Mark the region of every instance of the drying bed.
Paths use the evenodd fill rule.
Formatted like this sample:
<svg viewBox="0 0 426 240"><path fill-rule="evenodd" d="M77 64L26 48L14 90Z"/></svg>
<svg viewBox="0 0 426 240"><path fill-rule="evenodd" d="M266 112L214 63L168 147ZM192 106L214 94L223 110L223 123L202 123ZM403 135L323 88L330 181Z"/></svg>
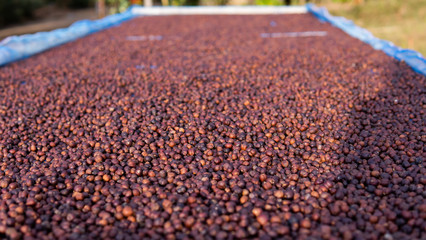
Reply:
<svg viewBox="0 0 426 240"><path fill-rule="evenodd" d="M134 19L121 25L61 46L25 60L0 68L0 189L0 236L15 239L165 239L234 239L238 238L287 239L425 239L426 217L425 189L426 177L424 145L426 141L425 124L425 76L416 73L408 66L324 23L307 14L288 15L216 16L153 16Z"/></svg>

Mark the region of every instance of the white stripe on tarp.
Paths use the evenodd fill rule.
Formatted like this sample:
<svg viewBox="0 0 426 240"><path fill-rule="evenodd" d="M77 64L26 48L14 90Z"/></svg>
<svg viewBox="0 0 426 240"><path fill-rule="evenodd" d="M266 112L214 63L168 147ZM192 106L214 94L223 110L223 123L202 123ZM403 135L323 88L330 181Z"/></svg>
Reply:
<svg viewBox="0 0 426 240"><path fill-rule="evenodd" d="M162 40L163 37L159 35L150 35L146 36L128 36L127 35L126 40L131 41L144 41L148 40L151 41L158 40Z"/></svg>
<svg viewBox="0 0 426 240"><path fill-rule="evenodd" d="M274 38L293 37L311 37L315 36L318 37L322 37L327 35L327 32L325 31L308 31L304 32L292 32L274 33L263 33L259 35L263 38Z"/></svg>
<svg viewBox="0 0 426 240"><path fill-rule="evenodd" d="M242 15L265 14L300 14L307 13L307 8L304 6L206 6L184 7L141 7L132 7L131 12L136 15Z"/></svg>

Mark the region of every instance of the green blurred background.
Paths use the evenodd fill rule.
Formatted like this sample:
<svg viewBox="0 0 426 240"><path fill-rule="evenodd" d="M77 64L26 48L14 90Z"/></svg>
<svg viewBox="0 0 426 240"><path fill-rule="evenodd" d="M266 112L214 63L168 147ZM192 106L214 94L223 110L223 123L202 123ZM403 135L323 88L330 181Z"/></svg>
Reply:
<svg viewBox="0 0 426 240"><path fill-rule="evenodd" d="M404 48L414 49L426 56L426 0L300 0L153 0L154 5L171 5L176 6L187 5L299 5L310 2L327 7L333 15L343 16L352 20L357 24L369 30L377 37L389 40ZM44 31L66 26L77 20L86 18L94 19L105 14L110 14L123 11L133 2L144 3L140 0L17 0L0 0L0 39L10 35L16 35L40 31ZM105 13L99 14L99 2L103 2L105 6Z"/></svg>

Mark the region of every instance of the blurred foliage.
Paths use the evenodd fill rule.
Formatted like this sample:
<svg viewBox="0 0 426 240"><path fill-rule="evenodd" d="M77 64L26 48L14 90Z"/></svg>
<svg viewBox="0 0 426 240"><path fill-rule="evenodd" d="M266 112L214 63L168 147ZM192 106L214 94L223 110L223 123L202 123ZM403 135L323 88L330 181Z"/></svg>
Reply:
<svg viewBox="0 0 426 240"><path fill-rule="evenodd" d="M198 0L187 0L183 1L182 5L189 6L195 6L199 5L200 1Z"/></svg>
<svg viewBox="0 0 426 240"><path fill-rule="evenodd" d="M110 6L110 14L114 14L116 13L125 11L130 5L130 1L126 0L106 0L105 2L107 6Z"/></svg>
<svg viewBox="0 0 426 240"><path fill-rule="evenodd" d="M60 7L77 9L78 8L86 8L94 5L96 0L0 0L0 27L18 23L21 23L34 17L34 11L39 8L50 4L54 4Z"/></svg>
<svg viewBox="0 0 426 240"><path fill-rule="evenodd" d="M38 8L45 4L44 0L0 0L0 26L8 25L8 24L21 22L32 17L33 17L33 11Z"/></svg>
<svg viewBox="0 0 426 240"><path fill-rule="evenodd" d="M73 1L69 1L68 6L68 7L73 8L86 8L90 6L93 6L94 2L95 1L89 0L71 0Z"/></svg>
<svg viewBox="0 0 426 240"><path fill-rule="evenodd" d="M373 33L376 37L388 40L392 42L396 45L405 48L413 49L421 53L426 57L426 0L364 0L363 4L355 5L354 1L350 1L346 4L323 3L322 5L328 8L333 15L342 16L352 20L358 25L367 29Z"/></svg>
<svg viewBox="0 0 426 240"><path fill-rule="evenodd" d="M273 5L271 6L283 5L283 1L281 0L256 0L255 3L257 5Z"/></svg>

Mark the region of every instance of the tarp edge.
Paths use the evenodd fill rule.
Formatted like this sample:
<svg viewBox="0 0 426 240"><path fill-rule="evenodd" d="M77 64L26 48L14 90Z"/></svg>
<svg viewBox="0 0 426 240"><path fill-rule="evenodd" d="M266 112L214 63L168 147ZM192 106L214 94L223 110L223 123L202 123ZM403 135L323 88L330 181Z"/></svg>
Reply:
<svg viewBox="0 0 426 240"><path fill-rule="evenodd" d="M420 53L413 50L408 49L404 49L394 45L392 42L384 40L374 37L374 35L367 30L358 26L351 21L343 17L332 16L325 7L318 7L315 5L310 3L306 5L308 11L315 16L320 20L330 23L334 26L339 28L351 36L360 40L370 45L375 49L380 50L384 52L388 55L400 61L404 61L415 71L426 76L426 60Z"/></svg>
<svg viewBox="0 0 426 240"><path fill-rule="evenodd" d="M308 13L306 6L301 6L186 6L180 7L174 6L156 7L158 6L147 8L137 6L131 9L133 14L140 15L146 15L150 16L155 15L218 15L240 15L263 14L299 14Z"/></svg>

